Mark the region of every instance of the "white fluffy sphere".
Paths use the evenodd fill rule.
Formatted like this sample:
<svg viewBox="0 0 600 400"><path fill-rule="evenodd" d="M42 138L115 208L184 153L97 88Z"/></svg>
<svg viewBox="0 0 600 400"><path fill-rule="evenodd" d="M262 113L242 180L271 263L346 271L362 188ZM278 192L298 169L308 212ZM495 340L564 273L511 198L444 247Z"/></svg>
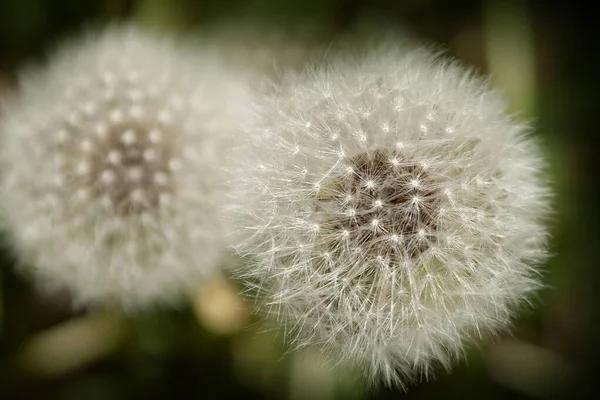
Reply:
<svg viewBox="0 0 600 400"><path fill-rule="evenodd" d="M246 127L247 142L240 147L239 169L235 170L237 190L231 210L242 241L238 249L250 262L239 274L256 289L268 312L280 319L290 342L297 347L318 346L330 351L338 361L355 363L372 382L382 379L389 385L401 385L408 379L430 373L437 364L448 368L469 340L507 327L517 306L528 299L540 283L536 266L546 258L547 230L542 223L549 209L549 190L540 175L543 162L537 142L527 134L529 130L507 116L503 102L484 82L454 62L441 60L427 50L384 46L354 58L333 55L326 66L289 79L283 86L258 101L256 118Z"/></svg>
<svg viewBox="0 0 600 400"><path fill-rule="evenodd" d="M76 302L85 305L102 303L132 308L173 302L201 279L215 271L224 247L224 227L217 211L224 198L224 178L220 170L223 150L237 128L246 100L243 79L225 67L215 51L190 47L122 25L93 33L72 42L53 55L45 67L33 70L22 77L19 93L4 105L0 129L0 207L2 224L10 235L25 268L47 289L68 288Z"/></svg>

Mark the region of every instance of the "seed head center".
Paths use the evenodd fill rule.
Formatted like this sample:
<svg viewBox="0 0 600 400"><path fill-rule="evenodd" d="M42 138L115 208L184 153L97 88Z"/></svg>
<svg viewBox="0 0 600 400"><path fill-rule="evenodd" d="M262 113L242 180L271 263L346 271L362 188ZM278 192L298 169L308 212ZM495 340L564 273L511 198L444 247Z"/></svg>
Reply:
<svg viewBox="0 0 600 400"><path fill-rule="evenodd" d="M168 203L172 198L173 190L172 175L182 162L173 155L172 149L167 142L155 140L159 132L155 129L148 131L142 127L134 126L124 121L107 130L100 136L85 139L80 143L68 143L61 148L62 153L73 161L74 166L67 164L62 167L62 174L77 188L65 189L87 192L86 201L96 199L109 211L121 216L135 215L151 211Z"/></svg>
<svg viewBox="0 0 600 400"><path fill-rule="evenodd" d="M320 200L322 210L327 220L328 233L327 246L332 251L343 251L346 247L344 243L361 248L371 258L376 259L382 255L391 255L391 262L400 264L403 259L417 257L428 249L437 229L437 221L439 206L438 190L430 174L418 163L393 150L378 149L356 155L345 160L344 173L334 176L329 185L331 195Z"/></svg>

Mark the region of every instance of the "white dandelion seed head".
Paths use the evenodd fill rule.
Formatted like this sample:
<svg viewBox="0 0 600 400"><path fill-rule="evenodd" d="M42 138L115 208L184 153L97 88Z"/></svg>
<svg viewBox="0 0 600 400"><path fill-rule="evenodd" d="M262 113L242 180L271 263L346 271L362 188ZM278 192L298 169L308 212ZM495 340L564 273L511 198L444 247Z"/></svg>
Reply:
<svg viewBox="0 0 600 400"><path fill-rule="evenodd" d="M224 227L217 211L222 203L224 177L219 168L223 161L222 153L235 130L245 103L244 79L223 65L217 53L199 48L190 49L170 39L154 37L131 27L111 27L74 41L54 55L47 66L22 77L20 94L4 107L1 125L0 161L2 166L0 204L3 226L11 235L18 253L29 271L45 286L70 289L76 302L85 305L107 303L136 308L158 303L171 303L217 267L223 247Z"/></svg>
<svg viewBox="0 0 600 400"><path fill-rule="evenodd" d="M260 99L258 115L245 134L249 139L237 173L237 191L231 213L238 222L241 244L237 249L253 261L239 273L266 298L265 308L283 322L290 342L298 347L319 346L337 353L339 361L357 364L372 382L383 380L387 385L402 385L413 377L429 375L436 366L448 367L462 352L467 341L506 328L517 306L527 300L539 285L536 266L546 258L547 230L543 224L549 208L549 189L540 176L543 161L536 141L527 135L528 129L507 117L503 102L479 79L455 63L439 60L425 49L387 48L369 51L361 61L334 57L325 68L290 77L278 92Z"/></svg>

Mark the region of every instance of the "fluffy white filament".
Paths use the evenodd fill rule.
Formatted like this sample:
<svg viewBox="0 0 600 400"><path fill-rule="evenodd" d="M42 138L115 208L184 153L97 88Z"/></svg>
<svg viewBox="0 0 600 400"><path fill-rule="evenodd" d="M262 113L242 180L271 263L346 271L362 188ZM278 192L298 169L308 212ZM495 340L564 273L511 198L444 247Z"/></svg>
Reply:
<svg viewBox="0 0 600 400"><path fill-rule="evenodd" d="M256 116L246 129L247 141L240 147L239 168L233 171L237 191L232 200L232 214L239 231L239 251L250 263L239 274L255 289L266 310L283 322L288 340L297 347L318 346L330 351L338 361L355 363L373 383L382 379L387 385L403 385L407 379L429 374L435 366L449 367L468 341L507 327L517 306L528 299L539 284L536 266L546 258L547 231L542 222L548 211L549 190L539 175L543 164L537 142L527 135L528 129L507 117L503 102L478 78L454 62L440 59L425 49L384 46L355 58L332 56L326 66L294 77L256 103Z"/></svg>
<svg viewBox="0 0 600 400"><path fill-rule="evenodd" d="M131 27L112 27L74 41L52 56L47 66L31 71L21 79L20 92L3 107L0 144L1 175L0 198L1 223L10 235L25 268L43 287L70 289L77 304L109 304L135 309L158 303L170 303L216 269L223 247L224 227L216 211L223 201L222 152L240 120L246 92L235 73L225 68L215 52L176 44L174 40L155 37Z"/></svg>

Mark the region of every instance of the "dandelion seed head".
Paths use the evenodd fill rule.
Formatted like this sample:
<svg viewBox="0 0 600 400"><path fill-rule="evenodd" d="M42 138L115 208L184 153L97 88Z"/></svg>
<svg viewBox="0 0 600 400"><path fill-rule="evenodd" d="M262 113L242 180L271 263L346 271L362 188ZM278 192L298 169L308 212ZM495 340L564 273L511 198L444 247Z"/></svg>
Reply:
<svg viewBox="0 0 600 400"><path fill-rule="evenodd" d="M245 151L238 156L232 210L240 232L238 251L254 260L240 271L240 277L253 284L265 298L264 308L284 325L289 342L299 347L318 346L339 361L358 365L370 381L402 386L418 376L429 376L438 366L449 368L470 340L507 328L518 305L526 301L539 285L537 266L546 259L547 230L543 222L549 210L549 190L540 175L544 162L536 141L528 135L528 129L506 115L504 102L481 81L455 62L439 60L425 49L385 46L365 52L362 59L333 54L324 68L287 78L278 90L257 100L258 117L247 126ZM332 142L332 131L339 136ZM290 159L290 149L297 153Z"/></svg>
<svg viewBox="0 0 600 400"><path fill-rule="evenodd" d="M225 243L225 227L218 211L223 204L225 175L219 171L228 142L234 133L246 100L242 76L225 66L215 51L201 48L193 51L169 38L155 37L130 26L109 28L72 41L51 58L48 64L22 77L20 91L3 109L4 118L0 124L2 176L0 180L0 210L4 227L11 235L24 269L47 289L68 288L79 305L118 305L130 309L178 301L202 279L216 270ZM184 157L188 148L202 152L202 157ZM200 127L191 135L187 134L189 127ZM57 201L41 201L43 196L50 196Z"/></svg>

